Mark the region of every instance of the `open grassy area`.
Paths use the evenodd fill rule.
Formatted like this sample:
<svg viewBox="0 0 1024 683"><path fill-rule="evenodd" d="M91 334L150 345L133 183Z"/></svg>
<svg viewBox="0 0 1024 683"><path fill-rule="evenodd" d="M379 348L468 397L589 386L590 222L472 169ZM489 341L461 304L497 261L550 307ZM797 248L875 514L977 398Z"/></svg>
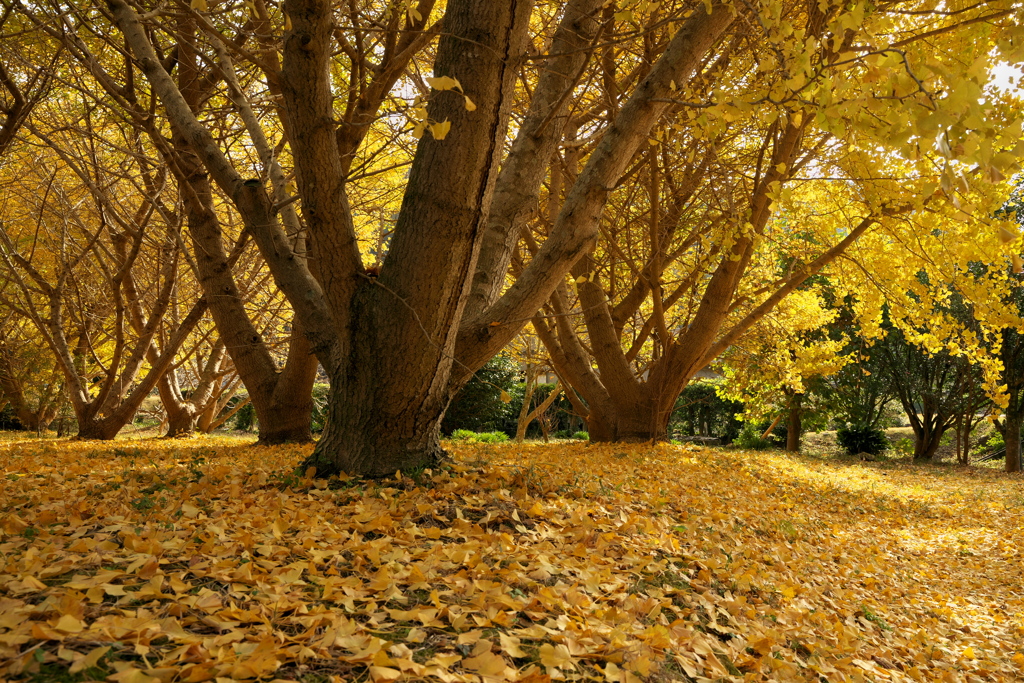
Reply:
<svg viewBox="0 0 1024 683"><path fill-rule="evenodd" d="M214 680L387 681L605 680L610 681L1012 681L1024 676L1024 591L1021 568L1024 479L989 470L883 460L875 463L692 447L561 444L455 445L451 468L381 481L325 481L291 472L307 448L251 446L251 439L213 439L98 442L10 441L0 444L0 530L0 679L32 681L110 680L137 683Z"/></svg>

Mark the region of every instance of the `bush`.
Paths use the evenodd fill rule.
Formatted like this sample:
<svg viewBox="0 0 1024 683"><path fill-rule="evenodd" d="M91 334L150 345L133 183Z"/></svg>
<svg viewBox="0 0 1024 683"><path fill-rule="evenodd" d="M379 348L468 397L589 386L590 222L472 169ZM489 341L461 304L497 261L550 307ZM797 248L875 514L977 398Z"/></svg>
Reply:
<svg viewBox="0 0 1024 683"><path fill-rule="evenodd" d="M258 422L253 405L250 402L239 410L234 417L234 426L236 430L250 432L255 430L258 426Z"/></svg>
<svg viewBox="0 0 1024 683"><path fill-rule="evenodd" d="M459 429L452 432L450 440L468 443L503 443L509 440L508 434L499 431L479 433L464 429Z"/></svg>
<svg viewBox="0 0 1024 683"><path fill-rule="evenodd" d="M572 436L573 439L584 440L589 441L589 433L586 431L577 431Z"/></svg>
<svg viewBox="0 0 1024 683"><path fill-rule="evenodd" d="M313 385L312 396L313 403L311 415L311 433L322 433L326 425L329 384L322 383L318 383Z"/></svg>
<svg viewBox="0 0 1024 683"><path fill-rule="evenodd" d="M751 423L746 423L742 428L732 443L739 448L754 450L765 450L776 445L770 438L767 439L761 438L762 431L758 430L757 426Z"/></svg>
<svg viewBox="0 0 1024 683"><path fill-rule="evenodd" d="M971 450L972 456L979 457L1005 449L1005 441L1003 435L997 431L993 430L986 439L979 441Z"/></svg>
<svg viewBox="0 0 1024 683"><path fill-rule="evenodd" d="M873 455L877 455L889 449L889 442L883 430L869 426L844 426L836 431L836 439L838 444L845 449L848 454L853 455L860 453L867 453Z"/></svg>
<svg viewBox="0 0 1024 683"><path fill-rule="evenodd" d="M717 383L704 380L696 380L687 385L677 400L669 425L669 434L677 436L713 436L719 438L722 443L729 443L736 439L743 425L735 416L744 410L742 403L724 399L717 394Z"/></svg>
<svg viewBox="0 0 1024 683"><path fill-rule="evenodd" d="M492 432L477 433L473 441L479 443L502 443L506 442L510 439L506 433L499 431Z"/></svg>
<svg viewBox="0 0 1024 683"><path fill-rule="evenodd" d="M915 449L913 439L905 437L897 441L892 447L896 451L903 456L912 456Z"/></svg>
<svg viewBox="0 0 1024 683"><path fill-rule="evenodd" d="M457 431L485 432L503 429L507 430L510 422L513 435L521 398L516 402L519 373L518 364L508 356L498 356L492 359L479 370L475 374L460 391L450 405L442 421L441 430L443 434L453 434Z"/></svg>
<svg viewBox="0 0 1024 683"><path fill-rule="evenodd" d="M452 432L450 439L453 441L462 441L469 442L475 439L476 433L471 430L463 429L457 429Z"/></svg>

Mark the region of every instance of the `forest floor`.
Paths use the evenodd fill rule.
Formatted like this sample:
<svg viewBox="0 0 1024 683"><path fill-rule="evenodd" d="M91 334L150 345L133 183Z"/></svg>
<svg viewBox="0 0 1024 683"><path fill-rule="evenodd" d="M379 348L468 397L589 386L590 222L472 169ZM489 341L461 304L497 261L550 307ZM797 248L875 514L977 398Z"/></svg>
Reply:
<svg viewBox="0 0 1024 683"><path fill-rule="evenodd" d="M552 679L658 683L665 681L1009 681L1024 678L1024 479L992 470L884 459L879 462L694 447L566 444L455 445L451 467L381 481L323 480L291 470L308 449L252 447L250 439L216 439L91 442L6 440L0 447L0 680L159 683L247 680L336 681L544 681Z"/></svg>

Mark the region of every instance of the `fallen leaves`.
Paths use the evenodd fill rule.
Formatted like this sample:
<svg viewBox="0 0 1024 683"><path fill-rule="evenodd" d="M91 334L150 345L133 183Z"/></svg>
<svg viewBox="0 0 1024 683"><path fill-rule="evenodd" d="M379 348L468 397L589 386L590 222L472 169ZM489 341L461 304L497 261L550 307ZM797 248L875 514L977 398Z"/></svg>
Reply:
<svg viewBox="0 0 1024 683"><path fill-rule="evenodd" d="M676 447L459 445L451 470L375 482L322 480L291 472L306 451L211 440L196 442L139 442L102 448L84 443L22 442L1 450L3 516L0 523L0 677L42 680L54 672L126 682L299 679L309 673L321 680L438 680L448 682L590 680L626 683L655 680L1012 680L1024 674L1024 603L1020 580L1021 484L1006 475L965 470L826 463L782 456Z"/></svg>

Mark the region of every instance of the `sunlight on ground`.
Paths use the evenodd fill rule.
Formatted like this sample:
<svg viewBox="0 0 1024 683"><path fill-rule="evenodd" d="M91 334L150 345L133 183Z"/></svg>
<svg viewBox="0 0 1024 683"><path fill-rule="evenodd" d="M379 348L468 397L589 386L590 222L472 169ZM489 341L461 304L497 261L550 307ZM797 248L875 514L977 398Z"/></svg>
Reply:
<svg viewBox="0 0 1024 683"><path fill-rule="evenodd" d="M758 681L1018 680L1024 673L1024 593L1020 571L1024 480L994 471L892 462L864 463L691 447L566 444L452 445L457 462L450 470L376 482L316 480L292 473L308 447L255 447L249 437L119 441L114 444L27 440L0 444L0 529L0 679L43 681L109 680L145 683L223 679L496 681L591 680L633 682L733 680Z"/></svg>

